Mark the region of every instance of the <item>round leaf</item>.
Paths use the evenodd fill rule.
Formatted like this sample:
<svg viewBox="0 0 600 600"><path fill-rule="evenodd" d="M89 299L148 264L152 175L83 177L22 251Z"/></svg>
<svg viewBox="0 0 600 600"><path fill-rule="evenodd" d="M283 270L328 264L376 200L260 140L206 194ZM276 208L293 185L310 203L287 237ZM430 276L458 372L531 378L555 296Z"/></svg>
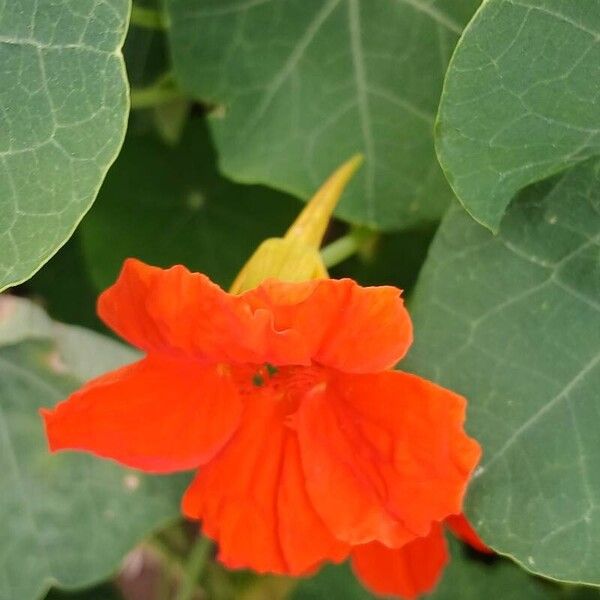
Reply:
<svg viewBox="0 0 600 600"><path fill-rule="evenodd" d="M438 116L436 131L437 152L446 175L459 199L474 218L491 229L496 231L508 204L520 189L600 152L600 111L598 103L600 65L600 0L487 0L465 30L448 68Z"/></svg>
<svg viewBox="0 0 600 600"><path fill-rule="evenodd" d="M412 310L415 324L415 344L402 368L417 371L468 397L469 402L468 430L483 444L483 459L471 485L466 512L485 541L498 551L513 557L529 570L555 579L600 585L600 435L600 221L600 162L589 162L528 190L509 210L497 238L457 207L451 210L441 225L416 289Z"/></svg>
<svg viewBox="0 0 600 600"><path fill-rule="evenodd" d="M92 203L108 168L119 150L124 135L128 111L127 82L120 48L127 28L129 0L21 0L0 3L0 181L0 290L27 279L47 261L68 238Z"/></svg>
<svg viewBox="0 0 600 600"><path fill-rule="evenodd" d="M345 193L337 214L351 221L385 229L401 228L439 218L452 195L436 162L432 139L433 120L448 59L467 19L478 4L478 0L457 0L437 4L412 0L259 0L206 0L200 4L182 0L170 0L167 5L171 23L170 34L176 73L183 87L195 96L218 106L212 113L211 124L223 171L235 180L268 184L306 199L339 164L358 151L366 154L365 164Z"/></svg>
<svg viewBox="0 0 600 600"><path fill-rule="evenodd" d="M88 378L137 358L135 353L111 340L80 328L53 324L38 308L24 300L2 295L0 299L0 491L0 537L4 546L0 558L0 600L33 600L40 597L52 585L69 588L82 586L102 580L117 568L122 558L136 543L153 529L179 514L179 501L185 477L147 477L104 460L76 453L49 454L38 410L42 407L55 405Z"/></svg>

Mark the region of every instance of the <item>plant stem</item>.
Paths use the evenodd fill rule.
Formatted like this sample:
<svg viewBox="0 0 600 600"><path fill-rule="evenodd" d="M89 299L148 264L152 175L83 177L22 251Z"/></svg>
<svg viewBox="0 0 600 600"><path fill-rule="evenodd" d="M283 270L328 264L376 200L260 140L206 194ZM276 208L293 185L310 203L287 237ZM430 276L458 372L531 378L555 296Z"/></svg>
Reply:
<svg viewBox="0 0 600 600"><path fill-rule="evenodd" d="M147 108L166 103L182 97L182 94L177 89L171 88L160 88L148 87L150 88L134 89L131 90L131 108L136 109Z"/></svg>
<svg viewBox="0 0 600 600"><path fill-rule="evenodd" d="M131 109L139 109L148 108L167 103L184 97L183 93L178 89L172 78L172 74L169 73L160 78L153 84L147 87L141 88L132 88L130 93L131 105Z"/></svg>
<svg viewBox="0 0 600 600"><path fill-rule="evenodd" d="M337 265L352 256L359 249L359 242L356 237L356 236L351 233L336 240L325 247L321 251L321 256L326 267L330 268Z"/></svg>
<svg viewBox="0 0 600 600"><path fill-rule="evenodd" d="M206 566L212 547L212 543L208 538L199 537L191 551L184 569L184 576L175 600L193 600L194 594L196 590L197 584Z"/></svg>
<svg viewBox="0 0 600 600"><path fill-rule="evenodd" d="M157 10L139 6L133 4L130 19L130 24L140 27L151 29L160 29L158 30L166 29L167 27L163 13Z"/></svg>
<svg viewBox="0 0 600 600"><path fill-rule="evenodd" d="M321 250L321 256L324 263L327 268L334 267L347 259L356 253L368 255L373 246L377 238L377 234L373 231L363 227L355 226L349 233L333 242Z"/></svg>

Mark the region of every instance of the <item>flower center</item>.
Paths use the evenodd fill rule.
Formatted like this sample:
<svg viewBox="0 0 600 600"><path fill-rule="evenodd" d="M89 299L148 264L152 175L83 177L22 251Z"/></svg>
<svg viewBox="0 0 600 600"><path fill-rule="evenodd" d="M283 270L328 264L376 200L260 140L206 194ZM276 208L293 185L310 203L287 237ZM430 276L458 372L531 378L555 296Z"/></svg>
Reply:
<svg viewBox="0 0 600 600"><path fill-rule="evenodd" d="M280 404L285 414L290 414L296 411L300 402L308 395L324 390L327 384L326 370L317 366L290 366L276 367L268 363L258 367L247 366L236 370L234 377L242 395L260 396L269 401L274 401Z"/></svg>

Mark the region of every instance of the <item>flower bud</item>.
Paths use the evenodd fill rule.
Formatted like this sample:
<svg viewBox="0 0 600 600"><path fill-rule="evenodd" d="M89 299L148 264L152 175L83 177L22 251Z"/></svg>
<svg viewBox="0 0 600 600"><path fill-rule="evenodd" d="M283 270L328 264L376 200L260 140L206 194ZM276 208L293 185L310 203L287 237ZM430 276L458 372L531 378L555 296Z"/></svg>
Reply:
<svg viewBox="0 0 600 600"><path fill-rule="evenodd" d="M254 288L267 278L274 278L289 282L296 282L329 277L319 250L332 215L344 189L362 162L362 155L355 155L339 167L327 180L308 203L282 238L269 238L262 243L243 267L231 287L231 292L237 294Z"/></svg>

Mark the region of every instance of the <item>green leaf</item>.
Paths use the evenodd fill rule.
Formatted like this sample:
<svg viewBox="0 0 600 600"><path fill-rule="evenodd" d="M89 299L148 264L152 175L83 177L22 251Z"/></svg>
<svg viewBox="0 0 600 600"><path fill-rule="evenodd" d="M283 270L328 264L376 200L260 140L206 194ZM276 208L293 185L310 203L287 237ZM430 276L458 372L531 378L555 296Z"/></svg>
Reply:
<svg viewBox="0 0 600 600"><path fill-rule="evenodd" d="M457 196L475 219L495 231L510 201L521 188L560 171L600 152L600 112L598 102L598 81L600 74L600 0L487 0L465 30L448 68L436 126L436 140L439 159Z"/></svg>
<svg viewBox="0 0 600 600"><path fill-rule="evenodd" d="M509 209L497 237L470 219L464 211L454 207L443 221L419 281L412 306L416 343L401 368L418 372L466 396L469 400L468 430L483 444L483 459L471 485L466 512L485 541L495 549L514 558L527 569L554 579L600 585L600 437L598 433L600 414L600 162L591 161L527 190Z"/></svg>
<svg viewBox="0 0 600 600"><path fill-rule="evenodd" d="M451 551L451 561L444 571L441 581L433 592L423 597L433 600L480 600L484 598L507 600L599 600L600 594L597 590L555 585L531 576L509 561L501 558L485 559L471 551L455 540L449 538L449 544ZM362 587L347 564L337 566L325 566L315 578L301 582L292 595L290 600L323 600L327 599L360 600L371 600L376 598Z"/></svg>
<svg viewBox="0 0 600 600"><path fill-rule="evenodd" d="M0 600L33 600L42 596L51 585L69 588L83 586L102 580L117 568L124 555L140 540L155 528L178 515L180 497L186 477L147 477L109 462L78 453L49 454L38 411L41 407L54 405L89 378L135 359L136 354L124 346L84 329L52 323L39 308L27 301L4 295L0 297L0 486L0 535L4 550L0 555Z"/></svg>
<svg viewBox="0 0 600 600"><path fill-rule="evenodd" d="M443 77L453 46L479 0L456 0L444 3L402 0L206 0L200 4L184 0L169 0L170 33L175 71L183 88L199 99L218 105L210 121L223 171L235 180L267 184L307 199L330 172L355 152L364 152L367 161L345 193L337 214L350 221L384 229L402 228L439 218L452 195L434 155L432 129Z"/></svg>
<svg viewBox="0 0 600 600"><path fill-rule="evenodd" d="M450 537L449 541L453 559L444 572L442 580L435 591L427 597L433 600L480 600L484 598L499 598L505 600L600 600L599 590L582 587L558 585L530 575L508 560L498 557L489 559L477 554Z"/></svg>
<svg viewBox="0 0 600 600"><path fill-rule="evenodd" d="M510 561L502 558L485 559L451 538L452 561L445 571L442 579L436 590L431 595L425 596L431 600L479 600L487 598L509 600L600 600L600 594L597 590L583 587L558 585L530 575Z"/></svg>
<svg viewBox="0 0 600 600"><path fill-rule="evenodd" d="M174 147L168 146L152 135L129 135L122 153L107 178L96 204L81 228L85 254L92 277L99 290L113 283L124 259L133 256L152 264L166 267L179 263L207 274L226 288L263 238L282 235L294 219L301 205L292 198L262 187L236 185L225 180L216 173L212 148L204 120L195 118L187 127L179 144ZM110 243L106 242L110 231Z"/></svg>
<svg viewBox="0 0 600 600"><path fill-rule="evenodd" d="M92 203L108 168L118 153L124 134L128 111L127 81L120 49L126 32L130 0L18 0L0 4L0 137L0 290L26 280L47 261L68 238Z"/></svg>

